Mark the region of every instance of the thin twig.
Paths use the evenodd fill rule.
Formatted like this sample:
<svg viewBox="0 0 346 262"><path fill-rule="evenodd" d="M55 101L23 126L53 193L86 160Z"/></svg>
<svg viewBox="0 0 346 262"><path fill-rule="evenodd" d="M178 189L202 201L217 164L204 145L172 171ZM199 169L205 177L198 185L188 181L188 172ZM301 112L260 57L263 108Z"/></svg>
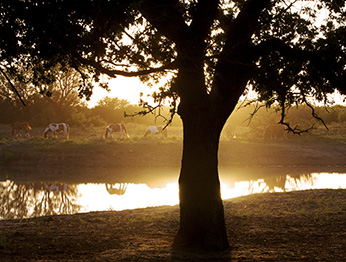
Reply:
<svg viewBox="0 0 346 262"><path fill-rule="evenodd" d="M12 83L10 79L7 75L0 66L0 70L1 72L4 76L10 85L12 89L18 97L23 105L26 106L25 102L23 100L18 91Z"/></svg>
<svg viewBox="0 0 346 262"><path fill-rule="evenodd" d="M311 110L311 114L313 117L321 122L322 122L322 123L327 130L329 130L329 129L324 120L316 114L315 109L306 99L305 95L303 95L303 101Z"/></svg>
<svg viewBox="0 0 346 262"><path fill-rule="evenodd" d="M257 113L261 108L265 106L264 104L260 105L259 106L257 102L254 109L248 118L244 120L244 122L248 121L248 127L251 124L252 120ZM244 107L252 103L253 102L248 102L247 105L244 106Z"/></svg>
<svg viewBox="0 0 346 262"><path fill-rule="evenodd" d="M279 122L279 124L286 126L286 129L284 129L288 132L293 132L291 133L300 135L303 133L308 133L310 130L315 129L314 125L306 129L302 129L298 128L298 124L294 127L291 126L290 123L289 123L285 121L286 115L286 105L285 107L286 100L286 96L283 96L280 107L281 107L281 118Z"/></svg>

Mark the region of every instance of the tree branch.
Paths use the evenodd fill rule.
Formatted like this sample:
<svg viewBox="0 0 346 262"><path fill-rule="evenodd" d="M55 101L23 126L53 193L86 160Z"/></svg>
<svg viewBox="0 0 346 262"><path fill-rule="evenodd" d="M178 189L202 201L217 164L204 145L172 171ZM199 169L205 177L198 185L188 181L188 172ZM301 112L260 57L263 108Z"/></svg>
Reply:
<svg viewBox="0 0 346 262"><path fill-rule="evenodd" d="M328 79L332 84L335 88L339 88L344 89L344 82L345 76L338 73L336 68L341 67L337 65L337 57L333 57L334 59L333 61L327 60L323 55L329 52L326 52L323 54L313 51L308 50L304 50L294 46L291 46L282 40L274 38L269 40L264 41L252 49L252 55L254 60L257 60L261 56L268 54L274 51L277 51L284 56L300 61L305 62L310 62L313 67L318 70L322 76ZM330 54L328 54L330 59Z"/></svg>
<svg viewBox="0 0 346 262"><path fill-rule="evenodd" d="M321 122L327 130L329 130L328 126L326 124L323 119L316 114L315 109L306 99L305 95L303 95L303 101L311 110L311 114L313 117Z"/></svg>
<svg viewBox="0 0 346 262"><path fill-rule="evenodd" d="M248 118L244 120L244 122L248 122L247 126L249 126L251 123L254 117L261 108L265 107L265 105L264 104L260 104L256 103L254 110L251 112ZM253 103L255 101L250 101L244 105L245 106L241 105L239 106L245 107Z"/></svg>
<svg viewBox="0 0 346 262"><path fill-rule="evenodd" d="M302 130L303 129L298 128L298 125L297 125L294 127L291 126L290 123L289 123L285 121L286 115L286 107L285 105L286 99L284 96L281 101L280 108L281 106L281 118L279 122L279 124L286 126L286 131L291 132L294 134L296 134L300 135L303 133L307 133L309 130L314 129L314 126L311 126L310 128Z"/></svg>
<svg viewBox="0 0 346 262"><path fill-rule="evenodd" d="M195 10L193 14L193 18L190 27L194 38L199 38L198 42L203 43L203 42L207 37L210 33L210 29L213 22L217 17L218 15L218 10L219 0L200 0L197 4Z"/></svg>
<svg viewBox="0 0 346 262"><path fill-rule="evenodd" d="M144 17L156 28L157 28L160 33L164 35L175 43L179 43L183 41L188 37L188 27L184 20L184 8L181 3L177 0L143 0L139 8Z"/></svg>
<svg viewBox="0 0 346 262"><path fill-rule="evenodd" d="M286 101L286 97L284 95L281 100L281 105L280 103L281 111L281 118L279 122L279 124L286 126L286 130L295 134L301 135L303 133L308 133L310 130L315 129L314 125L306 129L302 129L298 128L298 124L294 127L291 126L290 123L286 122L285 117L286 119L286 104L285 106ZM312 116L316 119L322 122L326 129L328 130L328 128L323 120L315 113L315 109L314 108L306 99L305 95L303 94L302 93L303 98L303 102L312 110Z"/></svg>
<svg viewBox="0 0 346 262"><path fill-rule="evenodd" d="M240 43L245 41L246 42L249 40L257 28L258 21L261 13L265 8L272 0L247 0L240 12L236 18L236 19L230 21L228 29L229 37L227 40L229 42L234 42Z"/></svg>
<svg viewBox="0 0 346 262"><path fill-rule="evenodd" d="M249 43L251 42L251 38L258 26L260 14L263 10L270 2L270 0L247 0L237 17L233 20L230 20L226 31L227 35L226 41L215 68L215 75L211 93L210 93L214 99L214 104L218 105L221 104L230 105L241 96L253 71L251 66L253 66L251 58L249 54ZM233 110L232 107L227 110Z"/></svg>
<svg viewBox="0 0 346 262"><path fill-rule="evenodd" d="M251 49L251 53L253 58L253 60L258 60L258 58L262 56L270 53L274 51L278 51L281 53L291 57L298 58L301 60L304 58L306 60L308 56L310 57L311 52L306 50L303 51L303 50L289 46L287 43L280 39L274 38L271 39L263 41L256 46Z"/></svg>
<svg viewBox="0 0 346 262"><path fill-rule="evenodd" d="M165 71L168 70L172 70L176 69L176 63L175 61L166 65L156 68L151 68L146 70L132 71L124 71L120 70L110 69L104 67L99 63L94 60L91 60L84 58L78 54L74 54L74 56L80 63L94 67L98 71L111 77L115 77L118 75L128 77L140 76L145 75L152 73Z"/></svg>
<svg viewBox="0 0 346 262"><path fill-rule="evenodd" d="M20 100L23 105L26 106L25 102L23 100L18 91L12 83L10 79L7 75L0 66L0 70L1 72L4 76L10 85L12 89Z"/></svg>

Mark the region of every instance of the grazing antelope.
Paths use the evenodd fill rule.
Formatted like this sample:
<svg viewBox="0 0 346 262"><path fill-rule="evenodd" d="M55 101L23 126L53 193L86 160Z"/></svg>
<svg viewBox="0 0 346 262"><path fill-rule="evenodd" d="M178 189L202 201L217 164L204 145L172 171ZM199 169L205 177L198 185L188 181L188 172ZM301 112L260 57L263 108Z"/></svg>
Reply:
<svg viewBox="0 0 346 262"><path fill-rule="evenodd" d="M113 132L114 132L118 133L120 137L125 136L128 138L129 138L129 136L126 128L123 124L119 123L117 124L109 124L106 128L104 137L105 137L106 140L109 137L113 138Z"/></svg>
<svg viewBox="0 0 346 262"><path fill-rule="evenodd" d="M153 136L154 135L162 134L162 136L167 137L167 129L162 126L150 126L146 131L144 135L144 137L147 137L149 135Z"/></svg>
<svg viewBox="0 0 346 262"><path fill-rule="evenodd" d="M43 134L44 138L48 138L48 134L51 133L52 133L54 137L57 137L56 133L63 132L66 137L66 139L69 139L69 134L70 128L68 124L64 123L60 123L56 124L57 123L52 123L48 125L48 126L45 130Z"/></svg>
<svg viewBox="0 0 346 262"><path fill-rule="evenodd" d="M12 136L16 136L16 137L20 135L20 130L24 130L25 132L24 136L30 137L29 130L31 130L31 126L27 123L29 122L15 122L12 126L12 130L11 132Z"/></svg>

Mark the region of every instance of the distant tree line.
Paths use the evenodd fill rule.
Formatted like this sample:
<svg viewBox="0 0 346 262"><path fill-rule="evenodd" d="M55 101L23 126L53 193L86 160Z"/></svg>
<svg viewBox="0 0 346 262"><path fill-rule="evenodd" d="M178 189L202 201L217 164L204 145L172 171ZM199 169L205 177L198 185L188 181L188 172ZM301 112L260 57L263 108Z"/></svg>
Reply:
<svg viewBox="0 0 346 262"><path fill-rule="evenodd" d="M5 124L11 124L17 121L27 121L33 126L45 126L52 122L66 122L73 126L87 127L92 126L103 126L109 123L128 122L151 125L155 123L162 124L169 118L169 108L165 108L161 109L162 116L158 113L154 111L144 116L130 117L130 115L137 115L135 114L144 110L140 105L132 105L126 100L108 97L107 96L102 99L92 108L88 108L86 102L80 98L79 88L81 84L80 74L73 69L62 71L57 69L54 73L55 76L54 81L49 81L39 87L31 83L25 83L25 76L29 72L23 72L23 78L13 77L10 79L13 86L15 86L25 104L24 106L16 93L13 90L8 80L2 75L0 75L0 109L2 113L0 115L0 123ZM125 118L125 112L129 116Z"/></svg>
<svg viewBox="0 0 346 262"><path fill-rule="evenodd" d="M287 112L286 119L290 122L292 126L298 126L303 129L314 126L315 127L326 124L327 126L334 123L338 123L342 124L346 122L346 107L341 105L336 105L329 107L321 106L317 106L314 108L314 112L321 120L316 119L312 115L312 110L310 107L301 105L299 108L292 106ZM268 125L278 123L281 117L281 111L274 106L270 108L263 107L260 105L252 105L244 107L240 107L232 113L228 121L229 125L240 126L246 126L264 128ZM323 120L324 124L320 121Z"/></svg>
<svg viewBox="0 0 346 262"><path fill-rule="evenodd" d="M25 75L30 74L27 71L22 73L22 78L18 80L18 76L11 78L11 81L18 91L25 104L24 106L12 89L7 79L2 75L0 75L0 109L2 113L0 116L0 123L5 124L11 124L17 121L27 121L33 126L44 126L52 122L66 122L73 126L77 126L82 127L87 126L103 126L109 123L123 122L126 123L131 122L142 124L151 125L155 123L162 124L169 118L169 108L165 108L161 109L162 116L155 112L146 115L140 114L134 117L128 117L144 110L140 105L132 105L128 101L107 96L97 102L93 108L88 108L86 102L80 98L79 88L81 83L80 74L74 70L70 68L64 71L57 69L53 72L55 76L54 81L47 80L45 85L38 86L25 82ZM235 126L242 126L263 127L280 121L280 109L273 106L267 109L264 104L253 104L246 106L239 106L229 118L228 123ZM309 126L322 124L322 122L312 117L312 109L307 106L299 106L299 108L292 106L287 112L286 119L294 126L298 125L302 128L309 128ZM333 123L342 123L346 122L346 106L336 105L332 107L315 107L315 113L323 120L326 125ZM179 125L180 121L176 118L173 122L174 125ZM129 116L125 117L125 112Z"/></svg>

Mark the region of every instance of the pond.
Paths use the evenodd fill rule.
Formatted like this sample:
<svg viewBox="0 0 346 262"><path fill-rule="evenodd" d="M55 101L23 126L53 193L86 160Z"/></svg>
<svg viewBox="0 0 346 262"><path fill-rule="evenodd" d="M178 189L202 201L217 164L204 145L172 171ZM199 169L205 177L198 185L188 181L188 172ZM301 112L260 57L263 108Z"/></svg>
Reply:
<svg viewBox="0 0 346 262"><path fill-rule="evenodd" d="M8 178L0 182L0 219L16 219L58 214L70 214L93 211L120 210L166 205L178 205L178 183L168 178L166 183L136 183L132 182L110 183L91 182L85 183L57 182L46 181L40 182L17 181ZM251 171L252 174L257 173L257 175L247 176L233 170L231 175L229 170L220 170L222 199L228 199L250 194L272 192L284 192L297 190L318 189L331 189L346 188L346 173L329 172L311 173L299 170L291 173L284 172L281 168L277 167L264 171L260 168Z"/></svg>

